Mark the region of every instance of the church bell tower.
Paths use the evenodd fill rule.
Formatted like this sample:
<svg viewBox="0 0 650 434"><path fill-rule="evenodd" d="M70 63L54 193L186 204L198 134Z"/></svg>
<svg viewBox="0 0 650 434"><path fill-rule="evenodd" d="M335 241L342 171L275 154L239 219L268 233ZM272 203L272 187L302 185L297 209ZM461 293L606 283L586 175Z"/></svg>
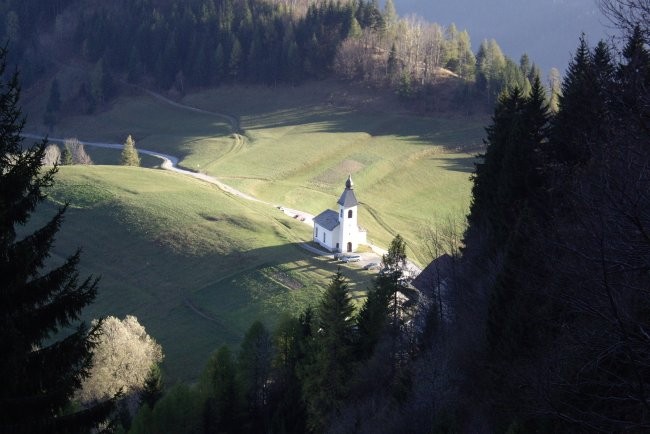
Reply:
<svg viewBox="0 0 650 434"><path fill-rule="evenodd" d="M354 193L354 185L350 174L345 184L345 189L338 201L339 209L340 237L339 246L340 252L354 252L358 247L358 234L359 230L358 225L358 202Z"/></svg>

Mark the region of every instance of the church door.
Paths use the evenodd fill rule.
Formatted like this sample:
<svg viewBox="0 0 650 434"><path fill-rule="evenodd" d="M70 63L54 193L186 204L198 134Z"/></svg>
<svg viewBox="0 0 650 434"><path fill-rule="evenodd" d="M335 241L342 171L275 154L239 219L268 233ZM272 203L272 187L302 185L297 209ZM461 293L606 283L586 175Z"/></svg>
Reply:
<svg viewBox="0 0 650 434"><path fill-rule="evenodd" d="M349 242L347 244L347 252L352 252L352 244L353 243Z"/></svg>

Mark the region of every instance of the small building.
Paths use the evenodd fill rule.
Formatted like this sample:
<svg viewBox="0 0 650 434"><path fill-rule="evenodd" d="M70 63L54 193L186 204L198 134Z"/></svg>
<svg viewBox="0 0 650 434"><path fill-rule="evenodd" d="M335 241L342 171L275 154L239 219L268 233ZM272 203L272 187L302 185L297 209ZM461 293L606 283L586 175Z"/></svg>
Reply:
<svg viewBox="0 0 650 434"><path fill-rule="evenodd" d="M330 251L337 252L355 252L360 244L366 244L367 240L367 232L358 226L358 202L354 192L354 185L350 175L345 184L345 188L337 203L338 205L338 212L330 209L324 211L314 218L314 227L313 240Z"/></svg>

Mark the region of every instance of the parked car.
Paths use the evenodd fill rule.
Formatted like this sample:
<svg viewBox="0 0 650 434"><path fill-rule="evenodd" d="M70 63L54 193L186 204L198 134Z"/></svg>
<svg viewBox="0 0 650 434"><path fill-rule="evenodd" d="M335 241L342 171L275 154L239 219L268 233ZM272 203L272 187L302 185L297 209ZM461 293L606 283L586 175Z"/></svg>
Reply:
<svg viewBox="0 0 650 434"><path fill-rule="evenodd" d="M372 270L377 269L379 268L379 264L375 262L371 262L365 265L364 265L363 269L368 270Z"/></svg>
<svg viewBox="0 0 650 434"><path fill-rule="evenodd" d="M348 263L346 262L359 262L361 259L362 258L358 255L348 255L343 257L342 256L341 261Z"/></svg>

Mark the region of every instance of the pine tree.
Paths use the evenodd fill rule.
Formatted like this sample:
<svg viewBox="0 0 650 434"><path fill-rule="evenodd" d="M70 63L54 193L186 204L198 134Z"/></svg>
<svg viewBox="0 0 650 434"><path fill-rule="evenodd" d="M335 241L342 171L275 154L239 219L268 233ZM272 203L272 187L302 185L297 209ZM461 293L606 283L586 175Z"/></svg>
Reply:
<svg viewBox="0 0 650 434"><path fill-rule="evenodd" d="M389 30L394 27L397 23L398 17L394 4L393 0L386 0L385 5L384 3L383 17L386 27Z"/></svg>
<svg viewBox="0 0 650 434"><path fill-rule="evenodd" d="M240 386L238 382L236 366L231 353L227 346L223 346L209 359L201 380L201 386L207 396L207 399L203 413L203 418L208 432L236 432L240 424L242 409Z"/></svg>
<svg viewBox="0 0 650 434"><path fill-rule="evenodd" d="M359 354L359 358L362 360L368 359L372 354L388 322L390 300L396 290L395 279L388 275L381 275L377 277L372 288L368 291L366 299L357 316L357 325L359 334L357 347Z"/></svg>
<svg viewBox="0 0 650 434"><path fill-rule="evenodd" d="M252 432L263 432L268 431L269 418L268 411L268 399L271 374L271 365L273 357L273 347L270 334L261 322L255 321L247 332L241 345L238 361L238 372L247 403L249 419L252 426L250 428Z"/></svg>
<svg viewBox="0 0 650 434"><path fill-rule="evenodd" d="M308 343L312 338L312 327L313 311L309 307L299 318L287 318L281 319L274 332L275 356L273 367L275 372L271 401L273 403L272 432L301 433L306 432L305 422L307 417L305 403L302 397L302 384L299 378L300 367L305 361L307 353Z"/></svg>
<svg viewBox="0 0 650 434"><path fill-rule="evenodd" d="M573 60L569 65L562 86L562 93L559 98L559 105L560 109L553 122L552 157L558 164L568 167L585 164L590 158L602 136L607 114L606 102L603 98L602 85L598 80L593 59L584 35L580 39L580 43Z"/></svg>
<svg viewBox="0 0 650 434"><path fill-rule="evenodd" d="M164 387L163 382L162 372L158 364L151 365L151 367L144 383L143 389L140 394L140 405L147 405L152 409L157 401L162 397Z"/></svg>
<svg viewBox="0 0 650 434"><path fill-rule="evenodd" d="M71 165L73 164L73 160L72 155L68 147L64 146L63 149L61 156L61 165Z"/></svg>
<svg viewBox="0 0 650 434"><path fill-rule="evenodd" d="M650 114L649 102L647 99L647 89L650 88L650 53L646 47L648 42L644 37L641 27L637 24L634 28L622 52L625 62L618 67L618 77L621 82L623 91L622 100L623 105L631 112L637 111L635 115L641 122L648 126L648 118Z"/></svg>
<svg viewBox="0 0 650 434"><path fill-rule="evenodd" d="M406 244L403 238L400 234L397 234L390 243L387 253L382 256L382 262L385 268L386 266L391 271L399 271L400 273L406 268Z"/></svg>
<svg viewBox="0 0 650 434"><path fill-rule="evenodd" d="M534 82L530 96L526 99L518 87L500 97L493 118L493 123L487 129L487 150L483 162L477 164L474 177L473 198L468 219L471 224L482 228L491 240L493 246L503 246L523 209L540 188L540 176L537 172L538 163L536 158L548 135L548 108L545 101L545 91L538 76Z"/></svg>
<svg viewBox="0 0 650 434"><path fill-rule="evenodd" d="M123 150L121 154L121 164L127 166L140 166L140 158L137 150L135 147L135 142L130 134L128 136L124 144Z"/></svg>
<svg viewBox="0 0 650 434"><path fill-rule="evenodd" d="M396 46L394 42L391 47L387 61L387 69L386 67L388 81L392 83L398 71L399 61L397 56Z"/></svg>
<svg viewBox="0 0 650 434"><path fill-rule="evenodd" d="M69 414L63 413L92 364L92 349L97 336L97 328L88 332L83 323L62 339L52 340L57 332L70 329L78 320L81 310L95 299L98 281L89 277L80 283L77 268L80 257L79 251L67 258L62 265L43 271L55 235L61 225L65 208L59 210L43 227L25 236L17 235L17 227L27 223L36 206L45 199L44 189L52 185L56 169L41 171L46 142L22 150L20 134L24 124L18 104L20 91L17 73L0 85L0 288L0 341L4 352L0 360L0 432L88 432L107 418L114 405L111 400L83 411ZM0 77L5 77L7 51L3 48L0 52Z"/></svg>
<svg viewBox="0 0 650 434"><path fill-rule="evenodd" d="M328 419L339 412L348 395L350 379L354 370L354 356L353 352L354 330L353 306L349 295L347 282L339 269L333 278L322 299L317 311L318 323L319 328L314 339L312 350L312 361L305 366L303 380L303 394L308 410L308 424L312 431L321 432L327 425Z"/></svg>

